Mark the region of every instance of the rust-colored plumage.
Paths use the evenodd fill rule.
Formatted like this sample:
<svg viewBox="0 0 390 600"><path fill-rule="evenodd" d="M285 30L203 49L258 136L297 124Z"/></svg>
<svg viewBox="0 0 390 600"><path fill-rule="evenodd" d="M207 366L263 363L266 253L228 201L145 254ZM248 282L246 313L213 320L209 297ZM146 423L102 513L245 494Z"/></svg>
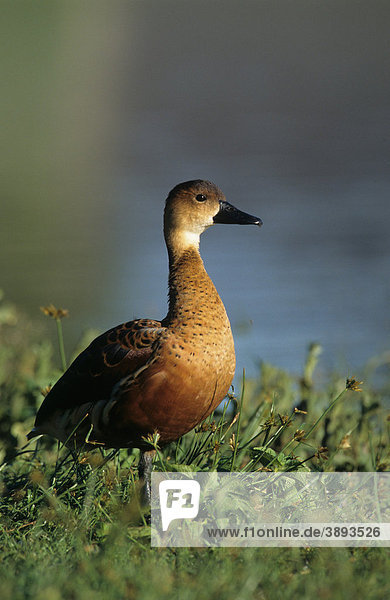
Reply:
<svg viewBox="0 0 390 600"><path fill-rule="evenodd" d="M28 438L44 433L54 436L72 448L99 443L107 447L137 447L144 451L148 447L143 438L157 431L160 435L159 444L165 444L175 440L193 428L213 411L225 396L232 382L235 366L234 345L229 321L223 304L205 269L199 253L199 235L208 227L216 223L262 224L260 219L243 213L227 203L221 191L211 182L196 180L177 185L169 194L164 212L164 231L169 257L169 308L167 316L161 321L142 319L128 322L111 329L97 338L75 360L46 397L37 415L34 428Z"/></svg>

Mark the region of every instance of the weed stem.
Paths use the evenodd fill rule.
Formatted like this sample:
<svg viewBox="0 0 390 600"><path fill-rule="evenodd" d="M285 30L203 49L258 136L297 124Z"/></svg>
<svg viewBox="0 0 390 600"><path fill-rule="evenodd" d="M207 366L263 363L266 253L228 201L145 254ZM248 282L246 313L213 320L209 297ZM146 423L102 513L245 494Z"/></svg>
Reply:
<svg viewBox="0 0 390 600"><path fill-rule="evenodd" d="M65 373L67 366L65 352L63 334L61 319L60 318L56 318L55 320L57 325L57 332L59 347L60 356L61 358L62 368Z"/></svg>

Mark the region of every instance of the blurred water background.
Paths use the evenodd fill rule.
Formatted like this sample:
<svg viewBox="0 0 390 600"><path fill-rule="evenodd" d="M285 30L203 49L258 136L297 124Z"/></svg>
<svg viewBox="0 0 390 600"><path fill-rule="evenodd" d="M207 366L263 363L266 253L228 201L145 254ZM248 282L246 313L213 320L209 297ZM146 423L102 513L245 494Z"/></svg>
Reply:
<svg viewBox="0 0 390 600"><path fill-rule="evenodd" d="M239 372L244 365L251 374L261 359L298 372L311 340L323 344L323 364L353 371L373 355L389 349L390 175L390 46L389 42L390 8L388 0L278 0L169 0L66 2L53 1L1 3L2 142L1 146L0 285L8 299L39 320L39 307L50 302L69 309L71 316L64 324L67 345L71 349L85 328L104 330L122 321L142 316L163 317L166 311L167 259L162 233L162 207L168 191L178 182L195 178L210 179L222 188L231 203L264 219L263 229L217 225L202 236L201 250L206 267L223 299L234 329Z"/></svg>

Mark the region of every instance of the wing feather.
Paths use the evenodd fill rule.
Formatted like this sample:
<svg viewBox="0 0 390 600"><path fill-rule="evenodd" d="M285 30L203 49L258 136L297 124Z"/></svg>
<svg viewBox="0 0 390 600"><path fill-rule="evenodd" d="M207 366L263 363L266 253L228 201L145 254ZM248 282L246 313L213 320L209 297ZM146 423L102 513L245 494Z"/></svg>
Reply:
<svg viewBox="0 0 390 600"><path fill-rule="evenodd" d="M98 401L104 400L108 401L114 388L124 377L128 377L145 365L152 355L155 346L164 330L159 321L141 319L122 324L109 330L98 337L77 357L47 395L38 412L35 423L35 430L37 434L51 418L53 414L59 410L63 411L76 409L80 406L90 403L92 407Z"/></svg>

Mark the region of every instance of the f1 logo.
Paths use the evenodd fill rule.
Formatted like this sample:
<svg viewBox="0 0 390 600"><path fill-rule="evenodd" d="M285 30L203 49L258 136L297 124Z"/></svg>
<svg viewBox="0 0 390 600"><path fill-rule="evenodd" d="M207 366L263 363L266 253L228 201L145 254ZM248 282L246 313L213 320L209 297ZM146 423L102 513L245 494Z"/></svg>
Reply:
<svg viewBox="0 0 390 600"><path fill-rule="evenodd" d="M159 493L162 522L162 527L163 531L167 531L169 525L172 520L179 519L192 519L196 517L199 510L200 486L198 482L194 480L166 480L159 483Z"/></svg>

